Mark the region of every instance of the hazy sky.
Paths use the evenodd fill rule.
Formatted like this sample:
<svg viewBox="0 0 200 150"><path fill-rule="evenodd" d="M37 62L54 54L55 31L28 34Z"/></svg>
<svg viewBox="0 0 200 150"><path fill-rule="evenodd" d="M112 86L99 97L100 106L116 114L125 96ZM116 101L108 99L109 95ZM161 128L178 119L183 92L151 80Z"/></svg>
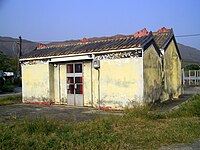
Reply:
<svg viewBox="0 0 200 150"><path fill-rule="evenodd" d="M200 34L200 0L0 0L0 36L19 37L20 34L23 38L35 41L55 41L75 39L81 39L85 37L109 36L119 34L131 34L146 27L150 31L157 31L157 29L162 27L173 28L175 35ZM195 36L193 37L176 38L178 42L200 49L200 36Z"/></svg>

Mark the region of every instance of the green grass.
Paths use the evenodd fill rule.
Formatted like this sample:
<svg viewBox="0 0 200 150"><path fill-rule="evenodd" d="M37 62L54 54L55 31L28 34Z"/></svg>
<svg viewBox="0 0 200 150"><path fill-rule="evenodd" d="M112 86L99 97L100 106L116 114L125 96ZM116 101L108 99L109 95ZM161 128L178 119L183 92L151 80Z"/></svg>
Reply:
<svg viewBox="0 0 200 150"><path fill-rule="evenodd" d="M22 102L22 98L21 94L16 95L8 96L1 98L0 99L0 106L3 105L7 105L11 104L20 103Z"/></svg>
<svg viewBox="0 0 200 150"><path fill-rule="evenodd" d="M200 117L200 94L196 95L191 98L190 99L189 101L182 106L177 110L170 113L169 116L172 117L176 118L177 117Z"/></svg>
<svg viewBox="0 0 200 150"><path fill-rule="evenodd" d="M200 120L199 118L200 94L191 98L189 102L185 104L179 109L166 115L148 113L149 108L138 108L130 110L126 110L124 116L110 116L103 119L99 118L90 122L74 123L70 123L62 121L58 121L50 118L46 119L26 120L9 123L0 123L0 149L156 149L160 147L178 143L188 143L200 138Z"/></svg>

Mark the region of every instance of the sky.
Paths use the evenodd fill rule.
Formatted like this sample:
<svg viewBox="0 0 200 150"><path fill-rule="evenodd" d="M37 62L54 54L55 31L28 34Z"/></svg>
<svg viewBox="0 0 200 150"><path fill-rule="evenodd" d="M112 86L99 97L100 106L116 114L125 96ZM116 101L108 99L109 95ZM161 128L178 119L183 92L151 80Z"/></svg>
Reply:
<svg viewBox="0 0 200 150"><path fill-rule="evenodd" d="M173 28L175 36L196 34L200 34L200 0L0 0L0 36L4 36L17 38L21 35L23 39L27 39L33 41L46 43L53 41L62 41L66 40L77 39L106 36L110 36L118 34L132 34L146 27L148 31L156 31L162 27ZM191 36L187 37L176 37L177 42L200 49L200 36Z"/></svg>

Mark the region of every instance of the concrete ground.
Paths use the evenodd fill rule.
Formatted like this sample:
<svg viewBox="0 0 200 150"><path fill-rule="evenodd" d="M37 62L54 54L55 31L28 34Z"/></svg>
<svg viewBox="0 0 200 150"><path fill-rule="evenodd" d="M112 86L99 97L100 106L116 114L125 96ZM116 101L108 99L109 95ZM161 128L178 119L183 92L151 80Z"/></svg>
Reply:
<svg viewBox="0 0 200 150"><path fill-rule="evenodd" d="M184 94L200 94L200 86L195 86L197 87L193 86L194 87L190 86L192 87L187 86L189 87L184 87Z"/></svg>
<svg viewBox="0 0 200 150"><path fill-rule="evenodd" d="M124 113L118 111L110 112L101 110L97 110L93 108L85 107L72 107L64 105L45 105L25 104L12 104L14 105L10 105L0 106L0 121L3 122L14 121L15 119L19 120L20 119L25 119L46 118L50 118L58 120L64 120L68 122L77 122L93 120L98 117L105 117L111 114L112 115L121 115Z"/></svg>
<svg viewBox="0 0 200 150"><path fill-rule="evenodd" d="M174 145L167 147L162 147L157 150L200 150L200 140L198 140L190 144L182 144Z"/></svg>

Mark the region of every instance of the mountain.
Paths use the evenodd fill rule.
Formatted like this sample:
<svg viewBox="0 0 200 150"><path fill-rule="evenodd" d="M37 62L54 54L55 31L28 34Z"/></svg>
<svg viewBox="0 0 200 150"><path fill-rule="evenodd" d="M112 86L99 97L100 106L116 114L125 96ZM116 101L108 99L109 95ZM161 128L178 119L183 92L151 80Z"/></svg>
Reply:
<svg viewBox="0 0 200 150"><path fill-rule="evenodd" d="M2 52L7 55L11 57L17 57L18 45L17 43L19 43L19 39L8 37L4 37L0 36L0 52ZM35 49L39 44L39 43L34 42L23 39L22 40L22 54L25 54Z"/></svg>
<svg viewBox="0 0 200 150"><path fill-rule="evenodd" d="M196 64L200 65L200 50L199 50L195 48L189 47L191 46L186 46L182 44L179 43L177 44L180 51L180 52L182 59L182 66L184 67L190 64Z"/></svg>
<svg viewBox="0 0 200 150"><path fill-rule="evenodd" d="M179 48L182 59L182 65L183 67L190 64L199 64L200 66L200 50L178 43L178 48ZM17 53L18 47L17 43L19 42L19 39L8 37L1 37L0 35L0 53L1 51L5 54L11 57L17 57ZM25 39L22 39L22 54L25 54L35 49L39 44L40 43L30 41ZM60 45L70 44L74 44L81 41L82 40L70 40L66 41L54 42L47 44L47 46ZM90 38L89 41L97 40L101 40L106 38L108 37L93 37L95 38ZM117 36L112 36L115 37L120 37L124 35L115 35Z"/></svg>

